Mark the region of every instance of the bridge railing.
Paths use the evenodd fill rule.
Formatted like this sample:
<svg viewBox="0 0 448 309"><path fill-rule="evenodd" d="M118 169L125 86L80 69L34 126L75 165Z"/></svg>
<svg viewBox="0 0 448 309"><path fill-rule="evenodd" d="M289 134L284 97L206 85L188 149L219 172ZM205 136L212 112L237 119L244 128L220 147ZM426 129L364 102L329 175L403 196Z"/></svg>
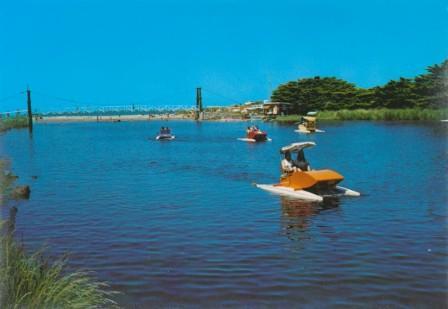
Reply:
<svg viewBox="0 0 448 309"><path fill-rule="evenodd" d="M195 107L190 105L173 105L157 106L151 105L133 104L128 105L121 105L99 106L87 106L72 108L66 108L63 110L55 110L51 111L39 112L39 114L46 115L56 115L54 114L63 115L69 115L90 114L94 115L109 114L127 114L150 113L164 113L182 111L191 111L195 109Z"/></svg>

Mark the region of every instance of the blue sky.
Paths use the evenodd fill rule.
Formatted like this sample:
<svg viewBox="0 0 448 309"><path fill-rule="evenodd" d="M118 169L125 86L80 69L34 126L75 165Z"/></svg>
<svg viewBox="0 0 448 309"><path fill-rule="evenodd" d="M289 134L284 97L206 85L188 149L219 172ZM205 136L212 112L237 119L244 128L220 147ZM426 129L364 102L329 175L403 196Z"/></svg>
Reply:
<svg viewBox="0 0 448 309"><path fill-rule="evenodd" d="M411 77L424 72L428 65L442 62L448 56L448 4L444 1L390 1L261 0L257 1L239 0L165 0L142 1L86 0L20 0L10 1L2 0L0 6L0 99L23 90L27 84L37 93L33 97L34 107L41 110L70 107L76 104L44 97L38 93L72 99L91 105L111 105L135 103L194 105L195 86L204 87L204 105L217 105L267 98L277 85L293 79L318 75L340 77L364 87L379 85L401 76ZM24 97L0 102L0 110L16 109L25 105Z"/></svg>

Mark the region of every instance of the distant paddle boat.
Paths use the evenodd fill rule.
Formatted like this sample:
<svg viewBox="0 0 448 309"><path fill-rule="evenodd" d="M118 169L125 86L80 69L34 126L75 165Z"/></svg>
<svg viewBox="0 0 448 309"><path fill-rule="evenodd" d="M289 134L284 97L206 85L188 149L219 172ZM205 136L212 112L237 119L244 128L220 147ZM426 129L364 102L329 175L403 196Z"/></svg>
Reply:
<svg viewBox="0 0 448 309"><path fill-rule="evenodd" d="M325 131L317 129L316 126L317 119L316 114L317 116L317 112L309 112L308 111L307 116L302 117L302 119L298 126L298 128L295 132L308 134L311 133L320 133L325 132Z"/></svg>
<svg viewBox="0 0 448 309"><path fill-rule="evenodd" d="M174 140L175 138L175 136L171 134L171 130L167 127L162 127L160 130L159 134L156 136L156 140L163 141L167 141Z"/></svg>
<svg viewBox="0 0 448 309"><path fill-rule="evenodd" d="M261 130L258 127L254 126L250 126L252 127L248 127L246 133L246 137L244 138L238 138L238 140L255 143L256 142L260 142L271 141L271 139L267 137L267 133L266 132Z"/></svg>
<svg viewBox="0 0 448 309"><path fill-rule="evenodd" d="M308 163L305 159L303 151L306 148L315 146L315 142L299 142L281 148L280 153L285 156L286 164L290 159L291 168L288 170L282 170L283 174L281 176L280 183L271 185L265 184L255 184L259 188L277 194L291 197L303 200L318 202L322 202L324 197L347 196L360 196L361 193L336 185L345 178L335 171L327 169L321 170L311 170ZM291 157L291 153L297 153L297 160L292 162ZM284 165L282 160L282 169Z"/></svg>

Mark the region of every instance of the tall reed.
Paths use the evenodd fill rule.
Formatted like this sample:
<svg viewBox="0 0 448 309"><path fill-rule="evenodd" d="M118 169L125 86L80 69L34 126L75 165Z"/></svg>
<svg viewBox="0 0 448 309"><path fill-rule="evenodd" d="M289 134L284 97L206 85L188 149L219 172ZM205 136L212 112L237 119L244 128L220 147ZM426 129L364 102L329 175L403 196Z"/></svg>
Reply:
<svg viewBox="0 0 448 309"><path fill-rule="evenodd" d="M45 258L41 250L29 256L23 247L16 242L11 235L4 235L1 240L2 258L0 264L1 291L0 308L103 308L112 308L118 306L112 299L114 292L110 292L107 285L93 279L88 272L78 271L69 273L65 271L66 261L61 259L51 263L48 258Z"/></svg>

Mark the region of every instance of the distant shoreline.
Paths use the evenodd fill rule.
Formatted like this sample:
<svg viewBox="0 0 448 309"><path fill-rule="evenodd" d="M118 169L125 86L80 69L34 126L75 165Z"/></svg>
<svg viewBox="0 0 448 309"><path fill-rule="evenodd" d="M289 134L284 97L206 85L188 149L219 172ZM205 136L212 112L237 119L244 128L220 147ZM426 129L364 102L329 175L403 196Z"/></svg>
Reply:
<svg viewBox="0 0 448 309"><path fill-rule="evenodd" d="M38 118L36 122L39 123L49 123L72 122L109 122L132 121L143 121L173 119L173 120L186 119L190 119L186 117L181 117L178 115L173 115L161 117L150 116L146 115L116 115L98 116L94 116L86 115L84 116L43 116Z"/></svg>
<svg viewBox="0 0 448 309"><path fill-rule="evenodd" d="M171 115L164 114L166 115L118 115L96 116L92 116L88 115L84 116L45 116L39 117L34 121L37 123L59 123L82 122L118 122L141 121L159 121L182 120L186 120L195 121L191 116L183 115L169 114ZM221 118L219 119L206 119L203 121L233 122L248 121L244 119L226 118Z"/></svg>
<svg viewBox="0 0 448 309"><path fill-rule="evenodd" d="M376 109L363 109L328 111L318 111L317 118L318 121L392 121L439 121L444 119L448 119L448 109L395 109L380 108ZM34 120L35 123L63 123L86 122L119 122L142 121L172 121L176 120L191 121L195 121L193 114L178 113L180 114L141 114L119 115L60 115L44 116L35 115ZM254 119L245 119L232 115L221 115L213 113L206 113L204 121L217 122L246 122L256 120ZM257 119L271 122L284 123L295 123L300 121L303 116L296 114L291 114L268 119ZM27 127L26 117L19 118L11 118L11 120L2 121L4 129L11 127ZM2 127L0 125L0 132Z"/></svg>

